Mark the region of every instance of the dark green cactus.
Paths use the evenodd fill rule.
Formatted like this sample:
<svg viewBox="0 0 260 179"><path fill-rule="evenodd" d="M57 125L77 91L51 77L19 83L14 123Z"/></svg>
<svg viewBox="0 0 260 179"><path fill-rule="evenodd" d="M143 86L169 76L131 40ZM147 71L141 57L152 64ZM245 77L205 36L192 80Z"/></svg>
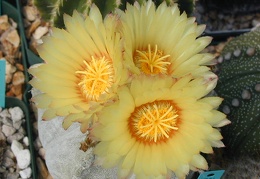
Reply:
<svg viewBox="0 0 260 179"><path fill-rule="evenodd" d="M43 19L50 22L52 26L58 27L60 28L64 28L63 18L63 14L65 13L69 15L72 15L73 11L76 10L84 15L86 15L91 7L92 3L95 3L99 8L103 15L103 16L108 13L112 11L117 7L119 6L119 5L116 0L65 0L34 0L34 5L38 8Z"/></svg>
<svg viewBox="0 0 260 179"><path fill-rule="evenodd" d="M50 22L52 26L58 27L60 28L64 28L63 18L63 14L65 13L72 16L73 10L77 10L79 12L83 14L83 16L87 14L92 4L95 3L100 10L103 16L103 17L107 14L114 11L116 7L122 9L120 10L125 10L127 2L128 3L132 4L136 1L140 4L141 4L147 1L145 0L34 0L34 5L38 8L43 19ZM178 2L180 7L181 11L186 11L187 14L191 14L193 10L194 6L194 0L176 0L177 4ZM157 6L163 2L166 1L167 4L170 5L175 1L173 0L153 0Z"/></svg>
<svg viewBox="0 0 260 179"><path fill-rule="evenodd" d="M179 5L179 7L182 13L184 11L189 15L191 15L194 9L195 4L195 0L178 0L176 1Z"/></svg>
<svg viewBox="0 0 260 179"><path fill-rule="evenodd" d="M260 45L260 27L258 29L235 38L228 43L223 50L220 57L218 59L218 66L217 64L219 79L218 84L215 90L218 96L225 98L219 109L227 114L228 119L231 120L231 124L222 128L222 133L224 137L224 142L229 156L246 155L260 155Z"/></svg>

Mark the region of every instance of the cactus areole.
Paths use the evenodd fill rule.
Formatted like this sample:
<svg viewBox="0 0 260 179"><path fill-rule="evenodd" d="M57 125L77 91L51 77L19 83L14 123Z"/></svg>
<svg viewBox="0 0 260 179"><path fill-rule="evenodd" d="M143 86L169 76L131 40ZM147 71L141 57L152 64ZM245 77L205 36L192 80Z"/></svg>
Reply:
<svg viewBox="0 0 260 179"><path fill-rule="evenodd" d="M220 108L227 116L230 121L231 119L231 124L221 129L224 137L224 142L226 146L229 156L248 155L260 155L260 45L260 28L235 38L228 43L223 50L221 56L217 59L218 63L217 67L219 78L218 84L215 90L219 96L225 98Z"/></svg>

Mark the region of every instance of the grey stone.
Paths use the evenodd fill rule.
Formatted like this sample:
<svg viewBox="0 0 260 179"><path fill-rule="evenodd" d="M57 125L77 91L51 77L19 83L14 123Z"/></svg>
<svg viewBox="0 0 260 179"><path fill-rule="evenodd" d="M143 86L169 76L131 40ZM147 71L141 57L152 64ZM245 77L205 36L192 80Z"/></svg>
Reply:
<svg viewBox="0 0 260 179"><path fill-rule="evenodd" d="M15 133L16 129L14 127L10 126L4 124L2 127L2 131L5 135L6 137L10 136Z"/></svg>

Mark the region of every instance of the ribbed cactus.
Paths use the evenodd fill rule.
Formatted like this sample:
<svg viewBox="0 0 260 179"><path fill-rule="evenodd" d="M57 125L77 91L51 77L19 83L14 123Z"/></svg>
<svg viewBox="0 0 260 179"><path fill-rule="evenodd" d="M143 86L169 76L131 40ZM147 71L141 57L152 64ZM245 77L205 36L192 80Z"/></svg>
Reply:
<svg viewBox="0 0 260 179"><path fill-rule="evenodd" d="M64 27L63 18L63 14L65 13L69 15L72 15L73 10L76 10L84 15L88 13L89 9L94 2L97 5L101 12L103 16L104 16L109 13L114 11L115 8L119 8L123 10L126 8L126 4L128 3L132 4L136 1L140 4L141 4L147 0L34 0L34 4L36 5L39 10L43 19L50 22L52 26L62 28ZM186 11L187 14L189 14L193 11L194 3L195 0L176 0L177 4L178 2L180 7L181 11ZM154 0L154 1L157 6L163 2L166 1L167 5L173 4L174 0Z"/></svg>
<svg viewBox="0 0 260 179"><path fill-rule="evenodd" d="M257 30L250 32L235 38L228 43L223 50L221 55L218 59L219 64L217 66L219 74L219 81L217 86L215 89L218 95L225 99L219 109L226 113L228 118L233 123L221 129L224 137L224 142L226 146L229 156L244 155L246 154L251 155L260 155L260 45L260 29Z"/></svg>
<svg viewBox="0 0 260 179"><path fill-rule="evenodd" d="M63 14L65 13L71 15L74 9L78 11L83 14L83 15L87 13L91 5L91 2L88 0L43 0L34 0L34 4L38 9L43 19L50 22L52 26L63 28L64 27L63 18Z"/></svg>

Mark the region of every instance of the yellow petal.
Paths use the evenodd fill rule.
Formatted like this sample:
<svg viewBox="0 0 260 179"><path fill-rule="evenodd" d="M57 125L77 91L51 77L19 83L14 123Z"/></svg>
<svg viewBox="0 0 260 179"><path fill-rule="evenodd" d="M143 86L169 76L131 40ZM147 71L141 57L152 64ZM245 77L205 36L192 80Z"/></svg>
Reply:
<svg viewBox="0 0 260 179"><path fill-rule="evenodd" d="M70 114L64 118L62 125L65 130L69 128L73 122L74 122L79 118L81 118L85 116L85 114L83 113L76 113L74 114Z"/></svg>
<svg viewBox="0 0 260 179"><path fill-rule="evenodd" d="M45 120L50 120L56 117L56 110L54 109L47 109L43 114L42 119Z"/></svg>
<svg viewBox="0 0 260 179"><path fill-rule="evenodd" d="M46 94L40 94L38 95L33 97L32 100L34 102L35 102L38 108L47 108L52 101L52 98L50 97Z"/></svg>
<svg viewBox="0 0 260 179"><path fill-rule="evenodd" d="M190 164L197 168L201 169L206 170L208 169L208 165L207 162L204 157L199 154L193 156L191 161Z"/></svg>
<svg viewBox="0 0 260 179"><path fill-rule="evenodd" d="M57 98L53 101L51 103L49 107L53 108L57 108L62 107L69 105L76 105L74 104L79 103L83 100L81 98L77 97L75 98L67 98L57 99Z"/></svg>
<svg viewBox="0 0 260 179"><path fill-rule="evenodd" d="M134 167L135 160L132 160L136 158L138 147L139 149L139 144L137 143L136 142L129 152L125 157L123 160L121 167L121 170L124 169L132 169L130 168ZM121 171L119 172L121 173Z"/></svg>

